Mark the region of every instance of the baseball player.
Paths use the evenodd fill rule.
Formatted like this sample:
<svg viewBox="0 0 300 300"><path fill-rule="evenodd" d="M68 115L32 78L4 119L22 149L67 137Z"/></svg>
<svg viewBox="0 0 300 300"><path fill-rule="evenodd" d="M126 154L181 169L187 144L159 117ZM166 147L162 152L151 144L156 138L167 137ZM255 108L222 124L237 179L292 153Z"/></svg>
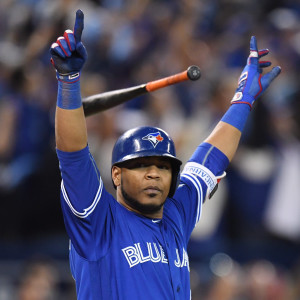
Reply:
<svg viewBox="0 0 300 300"><path fill-rule="evenodd" d="M225 176L225 171L237 148L243 128L255 100L264 92L271 82L280 72L280 67L273 68L269 73L262 75L262 69L271 65L271 62L258 60L268 54L268 50L258 51L255 37L251 37L249 58L239 80L238 87L228 110L211 134L195 151L180 174L181 162L175 155L174 143L168 134L160 128L148 127L135 128L124 133L117 141L112 152L112 165L111 172L113 184L116 189L116 198L107 192L101 179L101 175L90 153L87 143L87 132L80 91L80 72L87 58L87 52L81 41L84 18L82 11L77 10L74 31L66 30L50 48L51 60L57 72L58 86L56 117L56 144L62 178L61 187L61 203L66 230L70 238L70 268L76 283L77 296L79 300L150 299L162 300L179 299L186 300L191 298L189 264L187 245L192 231L200 218L202 205L216 190L220 179Z"/></svg>

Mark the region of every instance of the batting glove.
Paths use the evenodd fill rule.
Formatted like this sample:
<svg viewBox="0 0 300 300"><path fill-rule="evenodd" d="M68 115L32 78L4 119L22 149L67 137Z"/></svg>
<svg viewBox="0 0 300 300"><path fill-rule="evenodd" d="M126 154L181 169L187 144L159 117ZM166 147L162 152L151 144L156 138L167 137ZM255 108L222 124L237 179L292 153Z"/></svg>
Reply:
<svg viewBox="0 0 300 300"><path fill-rule="evenodd" d="M258 52L256 38L252 35L250 42L250 54L247 61L247 64L243 70L239 79L238 87L234 96L231 101L232 104L238 104L243 103L249 105L251 110L254 102L267 88L274 79L280 74L281 70L279 66L274 67L272 70L264 75L262 76L263 68L267 67L271 65L271 61L259 61L260 58L268 54L270 50L266 49L260 50Z"/></svg>
<svg viewBox="0 0 300 300"><path fill-rule="evenodd" d="M74 32L68 29L64 33L63 37L59 37L56 42L52 44L50 50L51 58L51 62L57 72L57 76L58 80L66 82L73 82L79 80L80 74L81 69L83 68L84 64L87 59L87 52L81 40L82 33L84 26L84 15L81 10L77 10L76 14L76 18L74 28Z"/></svg>

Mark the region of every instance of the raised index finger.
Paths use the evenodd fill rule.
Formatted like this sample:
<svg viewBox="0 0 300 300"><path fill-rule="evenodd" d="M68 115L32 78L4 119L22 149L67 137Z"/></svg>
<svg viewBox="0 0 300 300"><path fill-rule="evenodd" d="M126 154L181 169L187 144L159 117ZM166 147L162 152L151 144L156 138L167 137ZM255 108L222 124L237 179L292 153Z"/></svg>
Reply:
<svg viewBox="0 0 300 300"><path fill-rule="evenodd" d="M74 35L76 43L82 42L81 41L81 37L84 26L84 16L83 12L79 9L76 13L76 18L74 28Z"/></svg>

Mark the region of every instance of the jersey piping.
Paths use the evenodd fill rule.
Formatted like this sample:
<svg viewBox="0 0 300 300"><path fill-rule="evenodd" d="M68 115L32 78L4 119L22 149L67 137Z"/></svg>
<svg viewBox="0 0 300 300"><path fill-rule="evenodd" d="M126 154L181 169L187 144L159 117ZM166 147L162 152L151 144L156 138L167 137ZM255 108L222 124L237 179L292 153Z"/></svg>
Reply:
<svg viewBox="0 0 300 300"><path fill-rule="evenodd" d="M85 218L93 212L99 201L100 200L103 188L103 182L100 178L100 183L95 197L91 205L83 210L85 212L79 212L72 206L71 201L70 201L64 186L63 180L62 179L61 185L61 189L63 197L65 201L73 213L75 215L80 218Z"/></svg>

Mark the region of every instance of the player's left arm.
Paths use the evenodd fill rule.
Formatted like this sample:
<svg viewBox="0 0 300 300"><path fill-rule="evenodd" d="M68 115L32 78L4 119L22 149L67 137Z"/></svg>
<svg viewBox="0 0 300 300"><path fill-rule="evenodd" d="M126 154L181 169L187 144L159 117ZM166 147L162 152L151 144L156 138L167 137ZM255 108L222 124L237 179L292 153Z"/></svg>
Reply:
<svg viewBox="0 0 300 300"><path fill-rule="evenodd" d="M204 141L219 149L223 153L225 154L229 161L231 161L237 149L243 129L249 114L256 99L261 96L263 92L267 89L271 82L280 74L281 70L279 66L274 67L272 70L263 75L263 68L269 67L272 63L269 61L260 61L260 58L268 54L269 50L268 49L258 50L256 39L253 35L250 41L250 54L248 58L247 63L239 78L238 87L231 101L231 106L206 140Z"/></svg>
<svg viewBox="0 0 300 300"><path fill-rule="evenodd" d="M273 80L278 76L281 70L279 66L275 67L269 72L263 75L263 69L271 65L271 61L260 61L260 58L268 54L270 50L266 49L258 51L256 39L253 35L250 41L250 54L245 67L240 76L237 89L234 96L231 101L231 105L218 124L204 142L200 144L186 165L181 176L193 183L199 191L204 182L205 195L203 199L204 202L207 196L211 197L217 187L218 181L225 175L225 171L233 157L237 149L242 133L245 124L255 101L268 87Z"/></svg>
<svg viewBox="0 0 300 300"><path fill-rule="evenodd" d="M195 201L191 201L189 206L185 200L183 206L186 224L189 224L186 229L189 234L200 218L202 203L213 195L218 186L218 182L226 175L225 171L233 157L237 149L242 133L244 126L252 108L253 103L268 87L273 80L278 76L281 70L279 66L275 67L269 72L263 75L263 69L271 65L270 61L259 61L260 58L268 54L269 50L266 49L258 51L257 47L256 38L253 36L250 41L250 54L245 67L240 76L236 93L231 101L231 105L223 117L205 141L199 145L187 163L181 175L182 188L180 185L175 197L184 193L189 193L181 197L184 199L195 199Z"/></svg>

